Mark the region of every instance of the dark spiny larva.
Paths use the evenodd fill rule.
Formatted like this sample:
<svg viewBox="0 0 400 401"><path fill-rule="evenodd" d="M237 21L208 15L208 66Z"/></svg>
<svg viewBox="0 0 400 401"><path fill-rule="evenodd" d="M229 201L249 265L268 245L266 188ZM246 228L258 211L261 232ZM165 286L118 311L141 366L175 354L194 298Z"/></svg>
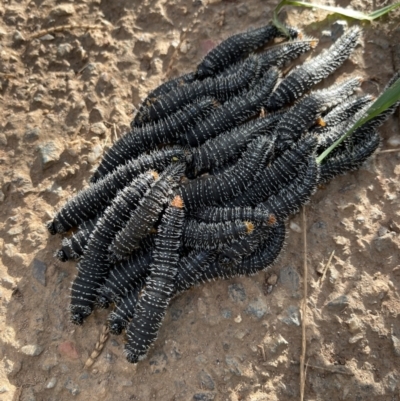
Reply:
<svg viewBox="0 0 400 401"><path fill-rule="evenodd" d="M373 129L363 131L363 137L353 145L341 152L335 156L323 161L320 168L320 177L318 183L323 184L328 182L336 176L344 174L349 171L356 170L374 153L379 146L380 142L380 135Z"/></svg>
<svg viewBox="0 0 400 401"><path fill-rule="evenodd" d="M230 161L236 161L240 156L243 150L257 137L270 134L279 120L283 117L283 113L280 112L269 115L266 117L252 120L214 138L207 141L199 147L192 150L190 162L191 168L197 174L205 170L210 170L224 165Z"/></svg>
<svg viewBox="0 0 400 401"><path fill-rule="evenodd" d="M232 64L247 56L253 51L262 46L274 38L282 35L278 29L272 25L267 25L262 27L234 35L226 39L208 53L202 61L197 67L197 77L203 79L208 76L212 76L228 67ZM292 38L298 37L298 31L290 27L289 29L290 34Z"/></svg>
<svg viewBox="0 0 400 401"><path fill-rule="evenodd" d="M188 248L199 249L206 249L211 250L220 248L223 246L231 244L235 240L242 238L252 232L254 228L254 223L243 221L231 221L219 223L206 223L191 219L185 221L182 238L184 246Z"/></svg>
<svg viewBox="0 0 400 401"><path fill-rule="evenodd" d="M297 213L301 206L307 203L315 191L316 190L319 178L319 167L314 156L310 156L309 162L307 170L305 174L300 176L294 180L291 184L284 188L275 195L270 196L267 201L263 203L270 212L275 215L278 220L285 220L291 215Z"/></svg>
<svg viewBox="0 0 400 401"><path fill-rule="evenodd" d="M109 198L113 197L118 189L122 189L125 185L141 173L150 169L161 172L169 165L173 162L181 161L185 161L186 153L182 147L176 145L171 147L166 147L162 149L154 151L148 154L143 154L139 157L131 160L125 164L119 166L112 172L100 177L100 172L95 176L91 177L93 178L92 182L101 182L96 180L104 179L99 187L91 184L92 191L99 191L104 192Z"/></svg>
<svg viewBox="0 0 400 401"><path fill-rule="evenodd" d="M191 212L191 216L202 221L206 223L216 223L233 221L238 220L247 221L251 221L263 224L269 224L272 217L267 209L261 205L255 208L251 207L208 207L200 209L197 209Z"/></svg>
<svg viewBox="0 0 400 401"><path fill-rule="evenodd" d="M206 96L210 96L220 101L225 101L242 91L247 89L260 75L260 67L257 57L253 56L247 59L236 72L228 76L223 76L215 78L208 78L203 81L197 81L189 85L185 85L161 97L150 106L148 110L148 121L156 121L163 118L199 98Z"/></svg>
<svg viewBox="0 0 400 401"><path fill-rule="evenodd" d="M95 304L102 308L107 308L113 302L117 304L131 288L134 288L138 285L140 281L145 280L150 271L149 270L149 266L152 261L152 250L147 252L140 251L132 255L127 259L119 263L111 270L107 279L103 285L98 290L98 296Z"/></svg>
<svg viewBox="0 0 400 401"><path fill-rule="evenodd" d="M184 291L199 283L199 279L201 272L208 267L210 263L212 263L215 258L215 252L211 250L202 250L198 251L194 250L186 256L181 258L178 265L177 273L175 277L175 293L179 293Z"/></svg>
<svg viewBox="0 0 400 401"><path fill-rule="evenodd" d="M318 43L317 39L310 37L303 37L303 38L282 43L274 46L270 48L263 53L259 55L259 62L264 70L272 66L281 67L285 65L285 64L316 47Z"/></svg>
<svg viewBox="0 0 400 401"><path fill-rule="evenodd" d="M167 209L161 221L153 255L153 262L150 267L151 273L146 282L146 286L138 303L134 317L127 330L127 342L125 349L127 360L132 363L136 363L139 359L143 359L146 355L148 350L157 338L158 331L166 312L169 302L175 291L175 279L179 258L179 254L178 250L180 246L184 219L184 206L181 198L177 195Z"/></svg>
<svg viewBox="0 0 400 401"><path fill-rule="evenodd" d="M251 183L254 179L257 173L266 163L273 153L273 142L264 137L254 140L242 158L237 164L220 175L214 176L204 176L193 180L179 189L179 192L184 200L187 210L194 210L200 207L211 206L226 202L242 193Z"/></svg>
<svg viewBox="0 0 400 401"><path fill-rule="evenodd" d="M360 86L361 82L361 78L352 78L326 89L315 91L303 99L299 101L285 113L285 118L280 120L274 132L277 136L276 147L276 152L282 152L289 148L316 120L319 115L324 111L338 104L344 100Z"/></svg>
<svg viewBox="0 0 400 401"><path fill-rule="evenodd" d="M279 74L277 68L271 68L264 76L258 84L250 91L243 95L238 96L227 102L222 105L208 115L203 120L199 120L194 126L189 128L181 137L181 143L192 146L199 146L207 140L212 138L223 132L233 128L260 112L276 83Z"/></svg>
<svg viewBox="0 0 400 401"><path fill-rule="evenodd" d="M98 217L94 218L94 219L84 222L79 226L78 231L74 233L71 237L67 238L63 238L62 243L61 249L57 250L54 255L57 258L61 261L64 262L68 260L75 260L80 258L84 253L85 248L89 239L90 234L92 233L98 220Z"/></svg>
<svg viewBox="0 0 400 401"><path fill-rule="evenodd" d="M338 125L344 122L348 119L351 118L358 112L366 106L371 104L373 97L370 95L363 96L354 96L339 104L335 107L332 110L322 117L322 125L318 125L310 131L319 135L324 135L324 133L329 131L333 127Z"/></svg>
<svg viewBox="0 0 400 401"><path fill-rule="evenodd" d="M140 293L145 283L144 279L138 283L136 287L131 288L131 290L122 297L113 312L110 313L108 317L107 323L111 334L117 335L121 334L122 330L126 329L135 312Z"/></svg>
<svg viewBox="0 0 400 401"><path fill-rule="evenodd" d="M134 210L140 199L154 181L157 176L152 171L141 175L117 195L112 204L105 210L104 214L99 220L89 239L85 253L82 259L78 264L78 273L72 285L71 294L71 300L69 308L71 312L71 321L76 324L82 324L84 319L92 312L97 294L97 290L103 283L111 267L109 259L109 247L116 234L126 223L132 210Z"/></svg>
<svg viewBox="0 0 400 401"><path fill-rule="evenodd" d="M155 123L151 123L135 129L127 133L114 143L112 147L107 150L103 158L94 175L96 177L105 175L114 170L121 164L125 164L129 160L136 158L141 154L157 148L158 145L174 143L188 128L200 118L208 114L210 110L216 107L215 99L209 98L205 98L191 104L162 120Z"/></svg>
<svg viewBox="0 0 400 401"><path fill-rule="evenodd" d="M248 256L254 252L260 245L264 238L268 237L271 227L263 225L256 225L254 229L250 234L239 240L233 241L229 246L225 245L221 250L218 256L218 261L221 266L228 267L240 263L243 257ZM275 218L271 218L271 223L275 224L276 222Z"/></svg>
<svg viewBox="0 0 400 401"><path fill-rule="evenodd" d="M241 195L229 202L230 206L255 206L262 202L266 201L271 195L275 194L292 182L293 179L302 171L302 167L308 164L309 156L315 152L318 141L316 136L311 134L307 134L291 149L283 153L271 163L271 165L263 169L257 174L253 183Z"/></svg>
<svg viewBox="0 0 400 401"><path fill-rule="evenodd" d="M136 249L140 246L140 242L150 231L158 219L165 206L169 203L172 198L174 189L178 186L179 181L183 175L185 167L183 164L177 164L169 167L162 174L157 182L154 183L141 200L138 207L131 216L125 227L117 234L112 244L110 249L112 253L112 260L118 260L126 258Z"/></svg>
<svg viewBox="0 0 400 401"><path fill-rule="evenodd" d="M183 85L192 83L196 80L195 73L191 72L170 80L162 84L152 91L147 96L142 103L135 117L131 123L131 128L139 127L144 123L143 119L143 115L147 112L148 107L160 96L168 94L171 91Z"/></svg>
<svg viewBox="0 0 400 401"><path fill-rule="evenodd" d="M357 27L353 27L333 44L330 49L328 49L309 61L304 63L291 71L282 81L278 86L269 99L267 107L268 110L276 110L287 104L289 104L299 98L313 86L325 78L339 67L349 56L357 44L360 34L360 29Z"/></svg>

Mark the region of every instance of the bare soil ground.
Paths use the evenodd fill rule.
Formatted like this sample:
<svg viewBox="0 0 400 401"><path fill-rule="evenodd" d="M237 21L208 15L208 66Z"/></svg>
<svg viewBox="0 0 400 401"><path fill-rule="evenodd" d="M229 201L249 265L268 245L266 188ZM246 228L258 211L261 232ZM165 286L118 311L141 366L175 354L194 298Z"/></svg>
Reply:
<svg viewBox="0 0 400 401"><path fill-rule="evenodd" d="M68 198L85 186L105 147L127 130L135 107L148 91L166 79L191 70L211 47L231 34L268 22L274 1L164 0L90 0L68 1L42 0L4 0L0 5L0 298L0 400L166 400L283 401L299 399L299 361L301 345L302 248L301 215L291 219L286 253L270 271L252 277L216 282L193 289L172 301L157 342L146 359L134 367L123 358L123 337L111 337L91 369L83 370L84 363L93 350L109 311L96 311L81 328L69 324L67 309L70 283L75 274L75 263L57 263L52 254L59 246L61 237L50 237L43 225ZM307 303L307 356L306 400L400 400L400 152L376 154L361 170L338 178L316 193L307 209L309 292ZM376 23L365 24L362 43L339 71L323 83L324 87L349 76L363 76L362 91L377 95L400 64L400 12L395 12ZM285 20L322 40L314 54L333 43L329 33L336 34L335 17L313 10L289 10ZM398 112L380 129L383 149L400 148L399 116ZM353 0L329 3L369 11L387 4L382 1ZM84 27L37 35L40 30L73 23ZM323 281L321 271L332 251L336 251Z"/></svg>

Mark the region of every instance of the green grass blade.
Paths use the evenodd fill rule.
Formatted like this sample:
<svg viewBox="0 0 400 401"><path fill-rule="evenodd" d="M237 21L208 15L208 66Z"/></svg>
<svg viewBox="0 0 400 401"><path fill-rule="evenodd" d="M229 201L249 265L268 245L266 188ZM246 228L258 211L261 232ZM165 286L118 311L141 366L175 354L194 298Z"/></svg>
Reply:
<svg viewBox="0 0 400 401"><path fill-rule="evenodd" d="M380 95L367 111L364 117L359 120L340 138L335 142L327 149L317 158L317 162L321 163L330 153L333 150L350 135L358 128L373 118L380 114L386 110L391 106L400 100L400 77L393 85Z"/></svg>
<svg viewBox="0 0 400 401"><path fill-rule="evenodd" d="M272 17L273 24L287 36L289 37L289 34L285 26L279 21L278 16L279 11L285 6L296 6L310 8L315 8L338 14L347 17L355 19L362 21L372 21L383 16L396 8L400 7L400 2L390 5L384 7L373 12L369 14L365 14L361 12L351 9L316 4L302 1L294 0L281 0L279 4L276 7L273 13L273 19Z"/></svg>

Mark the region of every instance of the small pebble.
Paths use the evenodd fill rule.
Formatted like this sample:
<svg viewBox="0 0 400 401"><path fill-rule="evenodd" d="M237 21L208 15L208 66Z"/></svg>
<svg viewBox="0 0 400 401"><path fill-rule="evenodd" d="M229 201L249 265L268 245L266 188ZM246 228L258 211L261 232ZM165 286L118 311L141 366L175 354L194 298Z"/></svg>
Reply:
<svg viewBox="0 0 400 401"><path fill-rule="evenodd" d="M297 224L293 222L290 222L290 229L295 232L300 233L302 232L301 227Z"/></svg>
<svg viewBox="0 0 400 401"><path fill-rule="evenodd" d="M92 124L90 128L90 133L96 135L96 136L100 136L104 135L107 131L107 127L101 122L97 122L93 124ZM93 110L92 111L93 113Z"/></svg>
<svg viewBox="0 0 400 401"><path fill-rule="evenodd" d="M5 146L7 146L7 142L8 143L6 135L4 133L0 133L0 145Z"/></svg>
<svg viewBox="0 0 400 401"><path fill-rule="evenodd" d="M32 265L32 274L35 279L41 284L46 287L46 275L47 265L43 262L37 259L34 259Z"/></svg>
<svg viewBox="0 0 400 401"><path fill-rule="evenodd" d="M215 384L210 374L209 374L203 370L199 373L199 378L200 384L202 389L210 390L214 390L215 388Z"/></svg>
<svg viewBox="0 0 400 401"><path fill-rule="evenodd" d="M50 14L53 17L57 17L73 15L75 13L75 9L73 4L62 4L53 8Z"/></svg>
<svg viewBox="0 0 400 401"><path fill-rule="evenodd" d="M214 400L216 395L213 393L196 393L195 395L194 393L193 400L196 401L212 401Z"/></svg>
<svg viewBox="0 0 400 401"><path fill-rule="evenodd" d="M37 356L41 354L44 348L42 346L38 345L27 345L22 347L21 348L21 352L29 356Z"/></svg>
<svg viewBox="0 0 400 401"><path fill-rule="evenodd" d="M327 305L328 308L333 309L339 309L343 308L348 305L349 305L349 300L347 296L346 295L342 295L329 302Z"/></svg>
<svg viewBox="0 0 400 401"><path fill-rule="evenodd" d="M8 392L9 390L7 387L3 386L1 386L0 389L0 394L2 394Z"/></svg>
<svg viewBox="0 0 400 401"><path fill-rule="evenodd" d="M49 381L46 386L46 389L51 389L55 387L57 383L57 381L56 377L52 377Z"/></svg>
<svg viewBox="0 0 400 401"><path fill-rule="evenodd" d="M54 162L58 161L63 150L61 146L57 143L53 141L49 141L49 142L39 146L39 153L41 158L42 164L42 168L45 169L51 166Z"/></svg>
<svg viewBox="0 0 400 401"><path fill-rule="evenodd" d="M242 284L231 284L233 285L229 285L228 290L229 295L231 299L235 302L241 302L245 301L246 297L246 293L244 288Z"/></svg>
<svg viewBox="0 0 400 401"><path fill-rule="evenodd" d="M268 278L267 283L271 285L275 285L277 283L278 277L276 274L273 274Z"/></svg>
<svg viewBox="0 0 400 401"><path fill-rule="evenodd" d="M237 323L241 323L242 319L240 314L233 320Z"/></svg>
<svg viewBox="0 0 400 401"><path fill-rule="evenodd" d="M354 344L360 340L364 337L363 333L358 333L360 334L357 334L351 337L348 342L351 344Z"/></svg>
<svg viewBox="0 0 400 401"><path fill-rule="evenodd" d="M279 319L282 321L282 322L289 326L292 325L296 326L300 326L300 317L299 310L297 306L289 306L286 312L286 316Z"/></svg>
<svg viewBox="0 0 400 401"><path fill-rule="evenodd" d="M39 40L44 41L51 41L55 39L55 37L54 36L50 34L47 34L39 38Z"/></svg>
<svg viewBox="0 0 400 401"><path fill-rule="evenodd" d="M41 132L39 127L34 127L36 128L28 129L24 134L24 139L30 141L38 140Z"/></svg>
<svg viewBox="0 0 400 401"><path fill-rule="evenodd" d="M17 30L16 30L13 35L13 39L14 43L20 43L25 41L25 39L21 32Z"/></svg>
<svg viewBox="0 0 400 401"><path fill-rule="evenodd" d="M75 344L69 341L62 342L64 343L59 344L58 349L60 353L61 354L66 357L70 359L77 359L79 358L79 354L75 346Z"/></svg>

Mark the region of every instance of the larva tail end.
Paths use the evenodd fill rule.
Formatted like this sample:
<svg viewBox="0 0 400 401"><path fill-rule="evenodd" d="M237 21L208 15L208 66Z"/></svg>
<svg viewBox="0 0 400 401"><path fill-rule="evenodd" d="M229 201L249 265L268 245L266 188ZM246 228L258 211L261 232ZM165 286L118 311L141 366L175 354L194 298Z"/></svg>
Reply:
<svg viewBox="0 0 400 401"><path fill-rule="evenodd" d="M83 324L84 318L83 314L82 314L78 312L75 312L71 314L70 319L71 323L81 326Z"/></svg>
<svg viewBox="0 0 400 401"><path fill-rule="evenodd" d="M158 180L159 178L159 174L155 171L153 170L149 173L155 178L153 179Z"/></svg>
<svg viewBox="0 0 400 401"><path fill-rule="evenodd" d="M54 254L54 257L58 259L62 262L66 262L68 259L68 258L65 252L61 249L57 250Z"/></svg>
<svg viewBox="0 0 400 401"><path fill-rule="evenodd" d="M131 352L126 348L125 347L125 352L126 358L129 363L136 364L139 360L139 356Z"/></svg>
<svg viewBox="0 0 400 401"><path fill-rule="evenodd" d="M55 224L54 220L53 220L46 223L46 227L51 235L53 235L57 234L56 224Z"/></svg>
<svg viewBox="0 0 400 401"><path fill-rule="evenodd" d="M102 309L106 309L110 306L111 302L104 294L100 295L99 295L96 300L96 301L95 305Z"/></svg>
<svg viewBox="0 0 400 401"><path fill-rule="evenodd" d="M109 330L111 334L115 335L119 335L121 334L123 329L124 329L124 325L120 323L117 319L116 321L110 321L108 324Z"/></svg>
<svg viewBox="0 0 400 401"><path fill-rule="evenodd" d="M182 209L184 206L184 204L182 198L178 195L176 196L175 196L171 203L171 206Z"/></svg>

